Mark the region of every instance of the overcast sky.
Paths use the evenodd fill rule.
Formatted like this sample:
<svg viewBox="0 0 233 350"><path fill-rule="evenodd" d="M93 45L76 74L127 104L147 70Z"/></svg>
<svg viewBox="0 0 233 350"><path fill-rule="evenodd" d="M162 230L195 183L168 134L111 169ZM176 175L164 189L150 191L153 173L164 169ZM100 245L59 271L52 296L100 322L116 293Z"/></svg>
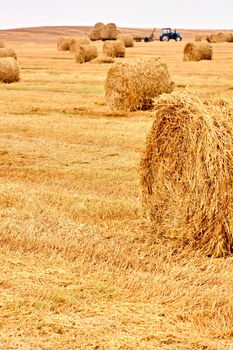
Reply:
<svg viewBox="0 0 233 350"><path fill-rule="evenodd" d="M205 29L233 29L233 0L158 0L144 0L139 1L133 0L85 0L87 1L78 0L0 0L0 29L25 27L51 25L92 25L100 21L105 23L110 22L115 22L119 27L158 28L163 27Z"/></svg>

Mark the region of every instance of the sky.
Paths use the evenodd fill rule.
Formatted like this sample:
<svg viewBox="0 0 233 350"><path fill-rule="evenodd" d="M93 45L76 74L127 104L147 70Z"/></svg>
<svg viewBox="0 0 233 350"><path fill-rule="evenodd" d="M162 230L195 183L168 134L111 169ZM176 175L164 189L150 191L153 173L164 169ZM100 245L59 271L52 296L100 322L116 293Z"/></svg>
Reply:
<svg viewBox="0 0 233 350"><path fill-rule="evenodd" d="M105 23L114 22L120 27L147 28L158 28L167 27L187 29L233 29L233 0L158 0L119 0L115 1L107 0L87 0L85 1L75 0L0 0L0 29L6 29L38 26L71 25L92 25L100 21Z"/></svg>

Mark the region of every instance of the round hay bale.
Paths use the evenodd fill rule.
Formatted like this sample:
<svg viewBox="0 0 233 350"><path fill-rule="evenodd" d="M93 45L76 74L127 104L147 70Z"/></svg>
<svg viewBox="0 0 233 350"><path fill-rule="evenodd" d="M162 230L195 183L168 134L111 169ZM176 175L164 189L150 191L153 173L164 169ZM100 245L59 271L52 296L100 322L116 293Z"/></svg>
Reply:
<svg viewBox="0 0 233 350"><path fill-rule="evenodd" d="M126 48L131 47L135 46L134 45L134 42L133 37L134 36L130 35L119 34L118 36L117 34L117 39L119 39L123 41Z"/></svg>
<svg viewBox="0 0 233 350"><path fill-rule="evenodd" d="M218 38L217 34L210 34L209 37L209 42L212 43L217 43L218 42Z"/></svg>
<svg viewBox="0 0 233 350"><path fill-rule="evenodd" d="M113 42L113 45L115 53L115 57L125 57L125 46L123 41L121 40L115 40L117 41Z"/></svg>
<svg viewBox="0 0 233 350"><path fill-rule="evenodd" d="M115 62L115 60L111 57L99 57L101 58L96 58L90 61L90 63L97 64L111 64Z"/></svg>
<svg viewBox="0 0 233 350"><path fill-rule="evenodd" d="M100 30L104 27L106 26L101 22L99 22L95 24L94 29L99 30Z"/></svg>
<svg viewBox="0 0 233 350"><path fill-rule="evenodd" d="M120 32L118 29L111 27L109 27L105 26L105 27L101 29L100 34L101 38L103 41L108 40L116 40L117 36L121 33Z"/></svg>
<svg viewBox="0 0 233 350"><path fill-rule="evenodd" d="M233 151L232 102L228 107L214 106L205 106L196 96L174 93L169 96L162 96L156 107L156 116L151 130L147 138L146 148L141 161L141 176L142 200L144 211L156 236L167 239L172 239L174 245L181 247L187 245L195 249L199 249L206 252L206 254L220 257L233 252L233 213L231 204L233 200Z"/></svg>
<svg viewBox="0 0 233 350"><path fill-rule="evenodd" d="M78 47L76 51L75 60L78 63L85 63L90 61L98 57L98 51L96 47L92 45L82 45Z"/></svg>
<svg viewBox="0 0 233 350"><path fill-rule="evenodd" d="M5 46L3 42L3 41L0 40L0 48L4 48Z"/></svg>
<svg viewBox="0 0 233 350"><path fill-rule="evenodd" d="M10 57L5 57L7 58L0 58L0 81L6 83L10 83L19 81L20 78L19 73L19 66L17 62L14 58Z"/></svg>
<svg viewBox="0 0 233 350"><path fill-rule="evenodd" d="M200 34L196 34L195 37L195 42L198 42L203 40L203 35Z"/></svg>
<svg viewBox="0 0 233 350"><path fill-rule="evenodd" d="M105 95L106 101L112 110L131 111L149 109L153 108L153 101L152 99L163 93L169 93L174 89L174 84L171 79L166 64L158 58L152 57L154 58L139 59L132 62L117 62L109 69L105 85Z"/></svg>
<svg viewBox="0 0 233 350"><path fill-rule="evenodd" d="M71 38L70 41L69 48L71 52L76 52L77 48L81 45L88 45L90 42L89 38L84 37L81 37L77 38Z"/></svg>
<svg viewBox="0 0 233 350"><path fill-rule="evenodd" d="M69 51L70 49L70 44L71 38L60 37L57 42L57 50L60 51Z"/></svg>
<svg viewBox="0 0 233 350"><path fill-rule="evenodd" d="M0 48L0 57L12 57L16 60L17 60L17 56L15 50L11 48Z"/></svg>
<svg viewBox="0 0 233 350"><path fill-rule="evenodd" d="M95 28L91 30L89 34L89 37L91 41L94 41L101 40L101 33L100 35L101 28L99 29L95 29Z"/></svg>
<svg viewBox="0 0 233 350"><path fill-rule="evenodd" d="M220 33L217 34L217 42L220 42L218 43L222 42L226 42L226 38L227 38L226 34L220 32Z"/></svg>
<svg viewBox="0 0 233 350"><path fill-rule="evenodd" d="M188 43L186 44L184 50L184 55L183 60L186 61L195 61L206 60L210 60L212 59L213 49L211 45L206 41L200 41L202 42L198 42Z"/></svg>
<svg viewBox="0 0 233 350"><path fill-rule="evenodd" d="M114 46L112 41L106 41L103 45L103 55L109 57L116 57Z"/></svg>
<svg viewBox="0 0 233 350"><path fill-rule="evenodd" d="M226 41L229 42L233 42L233 33L228 33L226 36Z"/></svg>
<svg viewBox="0 0 233 350"><path fill-rule="evenodd" d="M106 26L106 28L110 28L108 29L113 30L115 29L116 31L117 27L115 23L108 23Z"/></svg>

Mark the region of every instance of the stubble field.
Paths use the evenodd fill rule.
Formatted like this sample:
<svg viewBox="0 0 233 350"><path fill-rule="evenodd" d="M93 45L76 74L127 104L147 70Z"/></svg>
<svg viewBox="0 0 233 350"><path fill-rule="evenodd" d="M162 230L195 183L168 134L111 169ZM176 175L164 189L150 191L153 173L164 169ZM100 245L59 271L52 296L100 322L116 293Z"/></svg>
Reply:
<svg viewBox="0 0 233 350"><path fill-rule="evenodd" d="M56 52L56 42L42 43L15 41L8 44L16 49L21 70L21 82L0 86L0 267L0 349L47 350L70 349L138 350L143 349L180 350L184 349L217 350L233 350L233 257L214 259L182 248L174 250L170 242L161 242L148 229L142 217L138 168L147 133L153 122L154 112L114 113L104 103L104 83L109 65L75 64L72 54ZM233 48L231 43L214 44L213 61L183 62L182 53L186 41L179 43L136 43L135 47L127 49L128 59L153 55L162 57L166 60L177 91L192 89L203 99L221 96L233 97Z"/></svg>

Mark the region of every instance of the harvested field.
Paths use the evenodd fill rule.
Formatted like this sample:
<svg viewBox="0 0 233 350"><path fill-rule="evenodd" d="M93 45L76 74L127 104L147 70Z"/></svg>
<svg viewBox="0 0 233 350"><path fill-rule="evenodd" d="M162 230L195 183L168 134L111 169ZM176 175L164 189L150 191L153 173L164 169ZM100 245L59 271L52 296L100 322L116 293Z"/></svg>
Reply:
<svg viewBox="0 0 233 350"><path fill-rule="evenodd" d="M231 256L220 258L208 257L203 252L185 247L174 247L170 240L157 240L142 217L141 194L138 169L142 153L146 145L146 137L154 121L156 111L112 112L105 102L104 84L109 68L109 64L76 64L70 52L56 51L56 43L59 36L79 36L90 28L85 28L76 33L74 28L56 28L52 34L48 34L49 29L43 29L14 32L0 32L0 38L7 46L15 48L21 68L21 81L10 84L1 84L0 102L0 189L1 212L0 259L1 263L0 316L0 350L7 350L62 350L67 349L95 350L231 350L233 345L232 297L233 261ZM233 60L231 43L215 43L212 61L183 62L183 50L186 43L194 38L195 32L184 32L184 41L163 43L135 43L135 48L127 50L127 61L157 55L166 61L177 94L193 89L205 105L222 104L226 97L233 99ZM104 43L96 44L100 53Z"/></svg>

